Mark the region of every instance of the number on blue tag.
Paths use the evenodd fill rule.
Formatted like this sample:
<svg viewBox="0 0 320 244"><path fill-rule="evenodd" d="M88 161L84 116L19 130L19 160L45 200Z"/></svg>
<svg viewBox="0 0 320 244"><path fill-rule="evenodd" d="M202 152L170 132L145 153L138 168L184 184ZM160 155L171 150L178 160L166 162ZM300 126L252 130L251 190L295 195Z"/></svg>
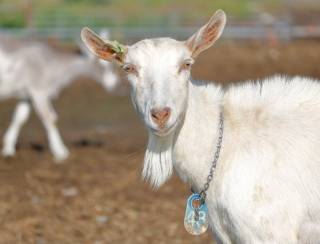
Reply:
<svg viewBox="0 0 320 244"><path fill-rule="evenodd" d="M207 230L209 225L208 216L208 211L207 207L205 203L201 203L201 199L199 194L193 194L188 198L187 203L184 221L185 230L186 229L190 234L195 235L199 235L203 233Z"/></svg>

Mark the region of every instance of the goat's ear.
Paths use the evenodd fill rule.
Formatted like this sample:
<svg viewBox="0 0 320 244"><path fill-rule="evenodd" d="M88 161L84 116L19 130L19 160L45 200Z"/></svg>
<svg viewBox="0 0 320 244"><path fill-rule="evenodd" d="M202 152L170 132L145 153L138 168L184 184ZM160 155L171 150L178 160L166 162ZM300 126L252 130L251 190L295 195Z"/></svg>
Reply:
<svg viewBox="0 0 320 244"><path fill-rule="evenodd" d="M223 10L217 10L207 23L203 26L194 34L189 38L186 42L187 47L191 50L192 54L193 58L194 57L198 56L201 52L213 45L214 42L219 38L222 33L223 30L226 23L226 16Z"/></svg>
<svg viewBox="0 0 320 244"><path fill-rule="evenodd" d="M90 51L94 54L100 58L108 61L112 61L114 60L122 64L127 50L127 47L115 41L112 41L104 40L91 30L86 27L82 29L81 33L81 37L83 41Z"/></svg>

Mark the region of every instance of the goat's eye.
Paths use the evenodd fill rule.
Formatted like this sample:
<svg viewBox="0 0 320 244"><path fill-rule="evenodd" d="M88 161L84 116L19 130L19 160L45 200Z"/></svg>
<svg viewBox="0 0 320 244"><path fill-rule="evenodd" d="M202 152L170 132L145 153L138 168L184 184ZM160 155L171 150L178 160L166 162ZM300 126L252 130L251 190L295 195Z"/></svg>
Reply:
<svg viewBox="0 0 320 244"><path fill-rule="evenodd" d="M123 70L127 73L132 73L136 72L136 69L134 65L132 64L124 64L122 67Z"/></svg>
<svg viewBox="0 0 320 244"><path fill-rule="evenodd" d="M182 62L181 70L188 69L192 66L193 62L194 62L193 59L187 59L185 60L184 60L183 64Z"/></svg>

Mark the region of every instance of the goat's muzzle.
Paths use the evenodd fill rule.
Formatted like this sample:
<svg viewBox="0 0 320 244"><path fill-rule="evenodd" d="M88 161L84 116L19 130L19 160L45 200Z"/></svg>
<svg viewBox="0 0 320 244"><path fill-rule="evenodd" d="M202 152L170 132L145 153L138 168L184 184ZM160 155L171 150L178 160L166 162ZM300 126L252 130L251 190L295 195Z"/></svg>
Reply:
<svg viewBox="0 0 320 244"><path fill-rule="evenodd" d="M154 123L158 125L160 129L162 129L164 128L166 123L169 119L170 118L171 110L169 107L163 107L165 108L157 109L151 109L151 117Z"/></svg>

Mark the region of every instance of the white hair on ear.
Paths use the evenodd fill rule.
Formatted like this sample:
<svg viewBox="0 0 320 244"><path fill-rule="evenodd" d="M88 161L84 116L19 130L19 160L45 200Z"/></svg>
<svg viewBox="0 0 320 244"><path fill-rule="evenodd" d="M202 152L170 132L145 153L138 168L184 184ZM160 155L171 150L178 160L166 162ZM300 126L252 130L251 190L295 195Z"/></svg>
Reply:
<svg viewBox="0 0 320 244"><path fill-rule="evenodd" d="M172 174L173 169L172 156L172 151L173 135L170 135L164 138L155 135L149 132L149 137L147 149L145 155L143 170L142 174L144 179L148 180L154 188L160 187Z"/></svg>

